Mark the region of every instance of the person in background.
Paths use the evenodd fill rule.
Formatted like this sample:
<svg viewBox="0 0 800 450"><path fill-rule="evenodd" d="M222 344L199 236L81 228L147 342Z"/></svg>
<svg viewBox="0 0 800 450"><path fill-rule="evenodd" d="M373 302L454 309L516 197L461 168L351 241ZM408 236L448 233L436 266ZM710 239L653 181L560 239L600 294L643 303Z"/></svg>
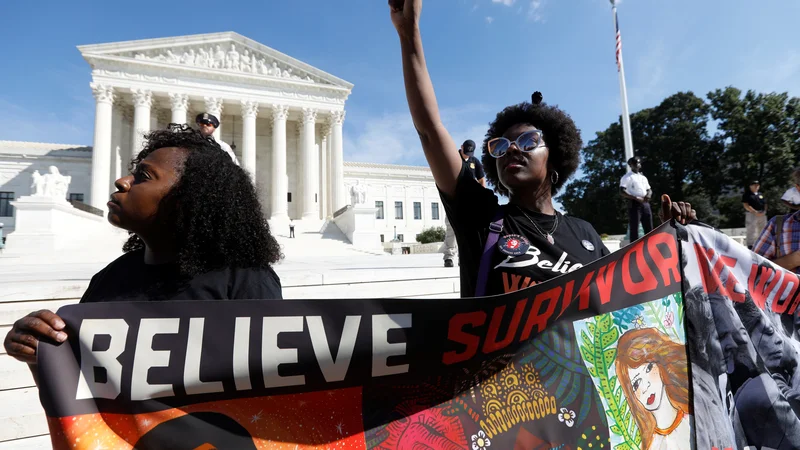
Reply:
<svg viewBox="0 0 800 450"><path fill-rule="evenodd" d="M473 178L479 182L485 188L485 174L482 163L474 155L476 145L474 141L466 139L459 150L459 153L467 169ZM454 267L453 260L457 252L457 246L455 234L448 216L445 216L445 220L446 230L444 244L444 267Z"/></svg>
<svg viewBox="0 0 800 450"><path fill-rule="evenodd" d="M290 231L289 238L295 238L295 226L293 222L293 221L290 220L289 229Z"/></svg>
<svg viewBox="0 0 800 450"><path fill-rule="evenodd" d="M752 251L782 267L800 275L800 210L783 215L778 215L770 219L753 246Z"/></svg>
<svg viewBox="0 0 800 450"><path fill-rule="evenodd" d="M146 136L145 147L132 163L132 173L115 181L116 190L108 203L108 222L127 231L131 235L123 247L124 254L93 276L80 303L128 301L213 300L258 300L282 298L281 282L271 266L282 258L280 246L271 234L250 176L233 162L214 140L185 125L170 124L170 129L151 132ZM67 340L64 321L51 311L40 310L18 320L5 338L4 345L8 355L31 365L34 374L39 339L61 344Z"/></svg>
<svg viewBox="0 0 800 450"><path fill-rule="evenodd" d="M745 223L746 225L746 245L752 250L757 237L762 231L766 225L766 201L763 196L759 191L760 187L760 183L756 180L752 180L749 184L744 193L742 199L743 206L746 211Z"/></svg>
<svg viewBox="0 0 800 450"><path fill-rule="evenodd" d="M0 251L1 253L5 246L5 239L3 227L3 223L0 223Z"/></svg>
<svg viewBox="0 0 800 450"><path fill-rule="evenodd" d="M791 179L793 186L784 193L781 200L786 206L793 210L800 210L800 166L792 172Z"/></svg>
<svg viewBox="0 0 800 450"><path fill-rule="evenodd" d="M200 133L204 136L211 136L216 142L231 158L236 165L240 165L240 164L235 154L230 146L225 142L213 135L213 134L220 124L219 119L214 115L207 113L202 113L197 115L196 120L196 124L198 125Z"/></svg>
<svg viewBox="0 0 800 450"><path fill-rule="evenodd" d="M641 158L634 156L628 160L628 164L631 170L623 176L620 182L620 190L623 197L630 200L629 209L629 222L630 242L636 241L639 237L639 224L641 223L645 235L653 230L653 223L651 207L649 203L652 196L652 192L647 178L641 172Z"/></svg>

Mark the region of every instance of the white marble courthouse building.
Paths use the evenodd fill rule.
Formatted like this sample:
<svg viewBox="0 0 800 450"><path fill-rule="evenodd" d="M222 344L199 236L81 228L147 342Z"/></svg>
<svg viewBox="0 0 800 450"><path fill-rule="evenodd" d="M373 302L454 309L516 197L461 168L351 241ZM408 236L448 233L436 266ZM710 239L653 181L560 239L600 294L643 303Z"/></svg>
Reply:
<svg viewBox="0 0 800 450"><path fill-rule="evenodd" d="M29 194L31 174L55 164L64 175L73 176L68 196L104 210L115 180L126 172L129 161L141 150L143 133L175 123L194 123L195 114L206 112L216 115L222 123L214 135L232 146L243 168L250 173L258 188L266 215L274 224L292 220L313 224L320 223L351 202L350 187L357 182L367 187L365 204L376 208L375 228L386 241L398 234L404 240L413 242L415 234L427 227L444 225L444 211L428 168L345 162L342 129L345 118L345 103L354 85L238 34L227 32L81 46L77 47L92 69L91 89L96 103L93 146L0 141L0 222L6 223L6 233L14 229L12 199Z"/></svg>

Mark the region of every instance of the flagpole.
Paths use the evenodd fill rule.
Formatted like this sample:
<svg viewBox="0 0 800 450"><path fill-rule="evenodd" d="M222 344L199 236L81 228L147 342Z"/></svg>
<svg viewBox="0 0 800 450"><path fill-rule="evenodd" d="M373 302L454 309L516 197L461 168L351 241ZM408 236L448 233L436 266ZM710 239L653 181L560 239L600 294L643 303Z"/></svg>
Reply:
<svg viewBox="0 0 800 450"><path fill-rule="evenodd" d="M634 152L631 133L630 118L628 107L627 93L622 52L621 37L618 21L616 4L616 0L611 0L613 17L616 35L616 50L619 78L622 108L622 119L624 146L626 162L634 156ZM626 166L630 171L630 166Z"/></svg>

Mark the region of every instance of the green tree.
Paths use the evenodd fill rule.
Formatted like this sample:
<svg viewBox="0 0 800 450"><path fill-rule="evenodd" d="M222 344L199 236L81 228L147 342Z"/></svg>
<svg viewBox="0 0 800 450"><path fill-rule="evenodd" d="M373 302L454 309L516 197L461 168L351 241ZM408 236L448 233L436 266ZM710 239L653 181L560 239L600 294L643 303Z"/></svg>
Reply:
<svg viewBox="0 0 800 450"><path fill-rule="evenodd" d="M724 226L744 226L744 212L739 199L750 179L758 179L767 200L770 215L786 211L778 199L789 186L789 175L798 162L800 151L800 100L789 97L787 93L758 94L750 90L742 96L742 92L732 86L708 93L711 115L717 122L717 137L725 146L720 158L723 178L722 189L725 197L720 203Z"/></svg>
<svg viewBox="0 0 800 450"><path fill-rule="evenodd" d="M417 242L424 244L444 241L446 231L444 227L432 227L422 231L422 232L416 235Z"/></svg>
<svg viewBox="0 0 800 450"><path fill-rule="evenodd" d="M653 192L652 207L655 215L659 210L660 195L667 192L674 199L689 200L702 217L714 218L712 204L718 195L719 177L719 153L722 147L721 143L708 136L708 105L690 91L670 96L656 107L643 110L631 115L632 135L637 156L643 157L643 171L648 178ZM598 231L606 233L625 233L627 226L627 202L620 196L619 181L626 171L621 123L614 123L600 133L582 150L584 177L569 184L560 199L569 214L589 220Z"/></svg>

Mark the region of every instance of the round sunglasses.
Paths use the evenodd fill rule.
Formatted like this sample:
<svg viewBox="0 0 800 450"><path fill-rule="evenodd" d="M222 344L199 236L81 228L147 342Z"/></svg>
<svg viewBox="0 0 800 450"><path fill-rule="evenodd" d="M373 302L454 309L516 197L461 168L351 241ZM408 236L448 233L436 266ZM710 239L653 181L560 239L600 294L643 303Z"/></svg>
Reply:
<svg viewBox="0 0 800 450"><path fill-rule="evenodd" d="M487 144L488 152L493 158L500 158L505 155L513 143L521 152L531 152L537 148L546 146L543 139L543 134L541 130L533 130L522 133L516 140L512 141L504 137L500 137L489 140Z"/></svg>

